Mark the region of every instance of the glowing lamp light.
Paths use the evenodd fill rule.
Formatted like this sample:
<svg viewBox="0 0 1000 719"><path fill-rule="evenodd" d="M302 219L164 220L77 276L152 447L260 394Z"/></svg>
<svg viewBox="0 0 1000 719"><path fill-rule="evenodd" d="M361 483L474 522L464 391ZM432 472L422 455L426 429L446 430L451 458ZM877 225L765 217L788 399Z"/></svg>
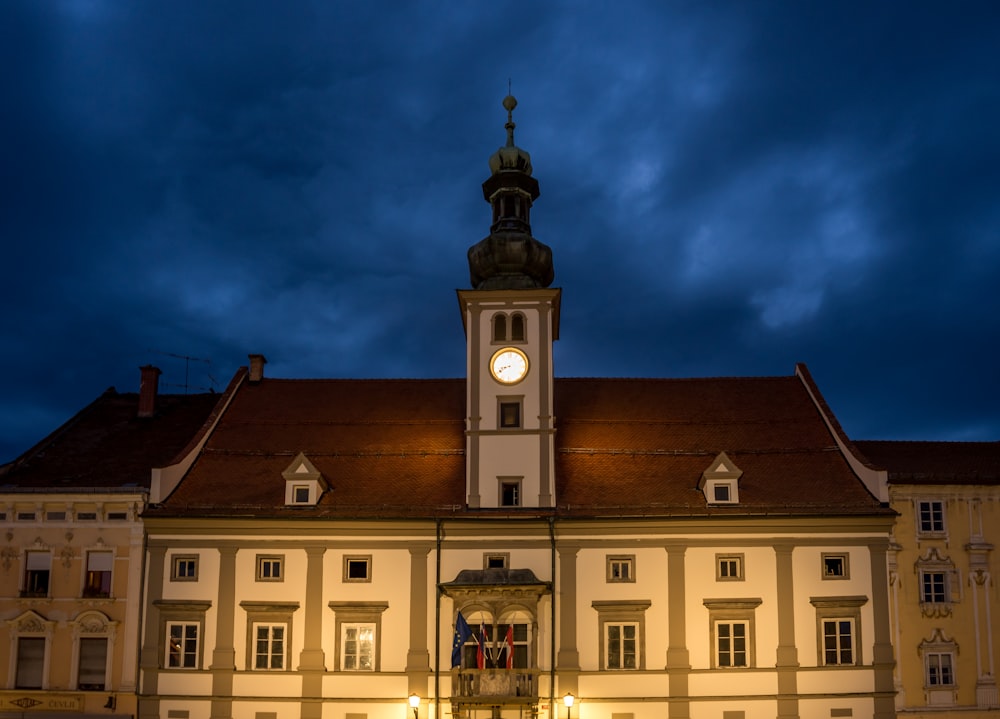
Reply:
<svg viewBox="0 0 1000 719"><path fill-rule="evenodd" d="M418 709L420 702L420 697L414 693L409 696L408 701L409 705L413 710L414 719L418 719Z"/></svg>
<svg viewBox="0 0 1000 719"><path fill-rule="evenodd" d="M567 719L570 719L571 708L574 704L575 700L575 696L571 693L567 693L563 698L563 701L567 709Z"/></svg>

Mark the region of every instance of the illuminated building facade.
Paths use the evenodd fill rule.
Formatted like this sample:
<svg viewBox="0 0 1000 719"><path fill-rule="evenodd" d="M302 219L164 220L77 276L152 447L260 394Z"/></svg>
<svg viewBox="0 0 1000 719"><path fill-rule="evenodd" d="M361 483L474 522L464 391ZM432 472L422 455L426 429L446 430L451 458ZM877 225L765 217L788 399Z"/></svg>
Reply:
<svg viewBox="0 0 1000 719"><path fill-rule="evenodd" d="M4 532L0 556L0 682L0 718L31 717L37 719L136 715L137 650L140 621L144 538L140 515L148 499L151 467L167 464L179 453L189 453L189 445L214 408L218 395L157 395L159 369L144 366L139 394L108 391L21 457L0 468L0 524Z"/></svg>
<svg viewBox="0 0 1000 719"><path fill-rule="evenodd" d="M157 473L146 518L147 567L141 636L139 716L145 719L396 719L406 716L732 719L895 716L887 565L893 518L884 481L853 454L804 366L785 377L704 379L556 379L551 348L559 336L560 290L553 288L552 252L530 234L530 210L539 193L528 154L514 144L513 98L507 98L507 143L493 155L483 191L493 211L489 235L469 250L471 288L457 292L467 343L467 377L441 380L285 380L266 377L260 354L235 376L203 447Z"/></svg>
<svg viewBox="0 0 1000 719"><path fill-rule="evenodd" d="M920 719L961 711L961 716L978 719L1000 716L1000 699L996 679L998 644L996 622L1000 621L1000 605L996 585L996 547L1000 540L1000 442L914 442L860 441L855 444L868 461L886 472L892 507L899 513L889 554L892 631L897 660L895 676L898 691L896 703L900 715Z"/></svg>

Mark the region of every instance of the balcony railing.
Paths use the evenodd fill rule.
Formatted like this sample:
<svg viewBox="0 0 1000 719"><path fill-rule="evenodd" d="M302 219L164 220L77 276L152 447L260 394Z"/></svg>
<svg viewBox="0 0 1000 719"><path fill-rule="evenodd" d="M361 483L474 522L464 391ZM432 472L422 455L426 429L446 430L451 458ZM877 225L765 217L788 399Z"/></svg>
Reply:
<svg viewBox="0 0 1000 719"><path fill-rule="evenodd" d="M497 701L537 699L537 680L538 670L519 668L513 669L466 669L453 671L454 698L461 698L465 700L481 700L487 703L497 703Z"/></svg>

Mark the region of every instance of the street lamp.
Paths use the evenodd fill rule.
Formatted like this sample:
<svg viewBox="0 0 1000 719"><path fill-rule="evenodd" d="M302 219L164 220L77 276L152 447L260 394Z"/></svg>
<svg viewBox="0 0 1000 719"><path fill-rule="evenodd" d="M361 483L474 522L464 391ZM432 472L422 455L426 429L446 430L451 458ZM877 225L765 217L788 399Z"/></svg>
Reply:
<svg viewBox="0 0 1000 719"><path fill-rule="evenodd" d="M420 701L420 697L414 693L409 696L408 701L410 707L412 708L413 712L414 719L418 719L418 709Z"/></svg>
<svg viewBox="0 0 1000 719"><path fill-rule="evenodd" d="M575 701L575 697L572 693L568 693L563 697L563 701L567 709L567 719L570 719L570 715L571 709Z"/></svg>

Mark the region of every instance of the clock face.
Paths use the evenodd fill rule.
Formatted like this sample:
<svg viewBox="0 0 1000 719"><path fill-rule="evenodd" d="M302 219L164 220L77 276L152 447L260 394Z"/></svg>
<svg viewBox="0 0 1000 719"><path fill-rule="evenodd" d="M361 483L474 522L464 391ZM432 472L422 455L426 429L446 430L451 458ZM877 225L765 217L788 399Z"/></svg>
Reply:
<svg viewBox="0 0 1000 719"><path fill-rule="evenodd" d="M520 350L513 348L503 348L494 353L490 361L490 371L496 380L504 384L514 384L520 381L526 376L528 369L528 360L526 355Z"/></svg>

